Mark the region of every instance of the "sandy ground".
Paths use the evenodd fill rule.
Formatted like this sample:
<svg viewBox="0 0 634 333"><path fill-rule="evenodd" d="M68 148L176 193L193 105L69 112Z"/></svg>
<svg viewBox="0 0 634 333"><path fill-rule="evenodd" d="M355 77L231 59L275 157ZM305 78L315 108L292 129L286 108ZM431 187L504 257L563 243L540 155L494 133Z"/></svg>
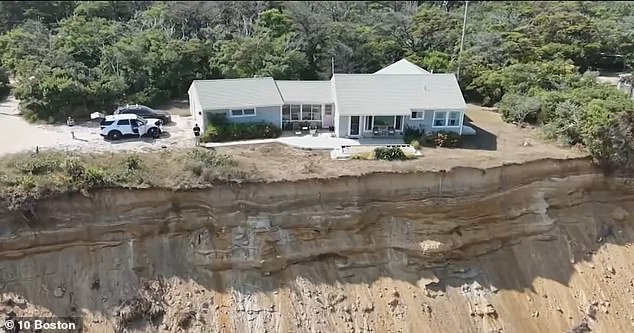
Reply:
<svg viewBox="0 0 634 333"><path fill-rule="evenodd" d="M173 116L173 123L164 126L164 132L161 138L157 139L145 138L126 139L114 142L104 140L99 134L98 122L78 123L74 130L77 140L72 138L68 127L61 125L45 125L29 123L18 115L18 102L11 97L0 103L0 155L35 150L36 146L42 149L80 150L88 152L113 151L149 151L158 150L169 147L187 147L193 145L193 138L191 132L192 125L189 117L178 115Z"/></svg>
<svg viewBox="0 0 634 333"><path fill-rule="evenodd" d="M499 114L489 109L470 105L467 109L465 123L476 130L477 135L463 137L462 147L453 149L445 148L423 148L423 156L415 160L399 162L352 160L346 161L330 160L329 151L314 151L297 149L278 143L224 147L215 148L217 151L233 156L246 167L256 168L263 177L270 180L295 179L310 177L328 177L350 174L357 174L378 171L400 171L449 169L456 166L490 167L512 162L521 162L542 158L564 158L585 156L584 152L541 141L537 129L523 128L502 122ZM104 140L99 134L99 128L96 122L79 123L75 128L76 139L72 139L68 127L61 125L44 125L28 123L17 114L17 101L13 98L0 103L0 155L28 150L34 151L36 146L42 149L79 150L89 152L133 151L148 152L169 148L182 148L194 146L191 132L192 122L191 118L184 116L187 112L186 103L181 100L161 108L172 112L174 123L164 127L165 133L160 139L143 138L139 139L128 139L112 142ZM529 142L529 146L524 146L523 142Z"/></svg>
<svg viewBox="0 0 634 333"><path fill-rule="evenodd" d="M331 177L341 175L351 175L382 171L440 170L460 166L466 166L483 168L496 166L506 163L517 163L544 158L568 158L585 156L586 152L566 147L562 147L540 140L538 129L522 128L503 122L499 114L488 109L469 105L466 114L469 120L464 123L474 128L478 134L474 136L464 136L461 148L422 148L423 157L413 160L400 162L356 160L331 160L328 152L295 149L278 143L215 148L220 152L229 154L245 165L255 167L267 180L290 180L311 177ZM526 141L530 142L529 146L522 145Z"/></svg>

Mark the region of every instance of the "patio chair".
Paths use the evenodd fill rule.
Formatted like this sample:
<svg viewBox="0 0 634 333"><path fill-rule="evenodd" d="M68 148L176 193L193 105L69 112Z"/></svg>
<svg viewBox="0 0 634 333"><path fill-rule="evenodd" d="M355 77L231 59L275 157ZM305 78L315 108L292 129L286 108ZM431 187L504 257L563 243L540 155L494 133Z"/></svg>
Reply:
<svg viewBox="0 0 634 333"><path fill-rule="evenodd" d="M292 124L292 127L295 134L296 135L300 136L303 133L300 130L300 125L296 122Z"/></svg>
<svg viewBox="0 0 634 333"><path fill-rule="evenodd" d="M393 136L397 133L395 133L395 128L390 126L389 128L388 126L387 132L388 136Z"/></svg>
<svg viewBox="0 0 634 333"><path fill-rule="evenodd" d="M380 136L381 134L378 127L373 127L372 132L374 137L375 136Z"/></svg>

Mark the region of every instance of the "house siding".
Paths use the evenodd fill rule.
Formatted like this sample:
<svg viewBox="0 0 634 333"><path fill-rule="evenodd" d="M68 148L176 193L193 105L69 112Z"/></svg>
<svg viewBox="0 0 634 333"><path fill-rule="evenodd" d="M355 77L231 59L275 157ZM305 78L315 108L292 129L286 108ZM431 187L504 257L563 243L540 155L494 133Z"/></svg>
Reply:
<svg viewBox="0 0 634 333"><path fill-rule="evenodd" d="M338 117L339 121L338 123L339 125L338 132L338 137L345 137L348 135L349 117L350 116L340 116Z"/></svg>
<svg viewBox="0 0 634 333"><path fill-rule="evenodd" d="M457 111L463 114L465 110L457 110L454 109L450 110L425 110L425 115L423 120L415 120L411 119L411 115L405 117L404 122L405 128L409 127L419 129L423 129L426 133L440 131L449 131L459 133L460 131L460 127L433 127L433 119L434 111L445 111L450 112Z"/></svg>
<svg viewBox="0 0 634 333"><path fill-rule="evenodd" d="M202 109L197 93L196 88L195 90L192 85L188 92L189 98L190 112L194 120L194 122L205 127L205 120L202 114Z"/></svg>
<svg viewBox="0 0 634 333"><path fill-rule="evenodd" d="M224 114L227 120L227 121L235 123L257 123L262 122L271 123L277 127L281 126L280 125L281 113L281 109L279 105L278 106L256 107L256 115L251 117L230 117L230 109L208 110L205 111L205 115L210 114ZM205 117L205 126L208 125L207 117Z"/></svg>

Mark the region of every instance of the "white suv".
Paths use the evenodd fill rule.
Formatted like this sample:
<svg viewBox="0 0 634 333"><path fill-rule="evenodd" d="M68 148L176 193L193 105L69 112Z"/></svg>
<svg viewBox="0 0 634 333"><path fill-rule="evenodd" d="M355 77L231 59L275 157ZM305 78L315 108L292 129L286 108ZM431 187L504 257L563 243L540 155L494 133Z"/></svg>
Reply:
<svg viewBox="0 0 634 333"><path fill-rule="evenodd" d="M162 121L158 119L146 119L134 114L119 114L106 116L100 121L101 135L110 140L117 140L125 136L130 136L141 137L146 135L157 139L161 133L161 129Z"/></svg>

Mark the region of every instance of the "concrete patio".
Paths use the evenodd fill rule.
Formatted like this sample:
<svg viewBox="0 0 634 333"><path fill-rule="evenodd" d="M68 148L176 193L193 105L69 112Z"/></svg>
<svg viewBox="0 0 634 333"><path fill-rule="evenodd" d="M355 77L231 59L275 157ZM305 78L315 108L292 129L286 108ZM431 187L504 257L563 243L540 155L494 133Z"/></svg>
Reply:
<svg viewBox="0 0 634 333"><path fill-rule="evenodd" d="M233 146L238 145L260 144L269 143L280 143L297 148L312 150L331 150L340 149L345 146L368 145L378 146L403 144L403 140L399 137L395 138L367 138L353 139L332 137L330 132L320 133L315 136L309 135L294 135L290 132L285 132L281 137L272 139L259 139L217 143L205 143L204 146L208 148Z"/></svg>

